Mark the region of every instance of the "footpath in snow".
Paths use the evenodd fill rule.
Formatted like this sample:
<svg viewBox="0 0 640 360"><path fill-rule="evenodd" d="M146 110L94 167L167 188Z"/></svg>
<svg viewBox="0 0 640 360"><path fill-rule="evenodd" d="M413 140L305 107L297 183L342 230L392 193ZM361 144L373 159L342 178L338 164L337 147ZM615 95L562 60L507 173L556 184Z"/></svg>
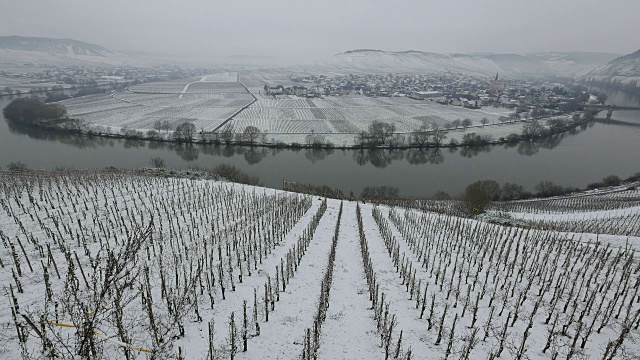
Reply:
<svg viewBox="0 0 640 360"><path fill-rule="evenodd" d="M362 208L362 214L364 230L368 241L370 254L374 271L376 272L380 288L386 295L385 302L389 303L390 313L397 314L397 329L403 331L403 342L411 345L413 354L421 354L427 358L436 358L443 351L433 345L432 335L428 333L426 320L419 318L419 311L415 307L415 301L410 300L401 279L396 271L392 260L388 253L378 227L371 213L371 207L367 206ZM417 267L419 271L417 277L424 276L422 269Z"/></svg>
<svg viewBox="0 0 640 360"><path fill-rule="evenodd" d="M359 236L355 208L355 203L345 202L337 245L332 287L330 292L329 305L327 316L322 329L319 351L319 359L384 359L384 352L380 345L373 312L369 298L363 263L360 256Z"/></svg>

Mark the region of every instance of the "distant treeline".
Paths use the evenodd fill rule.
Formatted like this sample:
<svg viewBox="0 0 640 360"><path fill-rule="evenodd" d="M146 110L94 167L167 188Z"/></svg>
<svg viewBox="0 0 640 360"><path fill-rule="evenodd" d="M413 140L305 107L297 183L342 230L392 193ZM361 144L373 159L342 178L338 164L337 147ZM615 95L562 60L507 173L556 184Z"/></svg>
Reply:
<svg viewBox="0 0 640 360"><path fill-rule="evenodd" d="M44 102L48 103L60 101L83 96L105 93L108 89L97 87L89 87L83 88L78 91L74 94L68 95L61 91L53 91L47 92L45 97Z"/></svg>

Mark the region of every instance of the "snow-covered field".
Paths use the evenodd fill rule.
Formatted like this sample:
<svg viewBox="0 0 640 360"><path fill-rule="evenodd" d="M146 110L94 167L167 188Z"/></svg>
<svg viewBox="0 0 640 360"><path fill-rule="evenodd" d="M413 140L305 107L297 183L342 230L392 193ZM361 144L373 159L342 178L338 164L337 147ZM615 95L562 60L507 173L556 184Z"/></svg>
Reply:
<svg viewBox="0 0 640 360"><path fill-rule="evenodd" d="M605 190L589 191L575 195L541 199L508 202L499 207L503 211L508 211L512 217L536 227L576 233L586 233L616 235L632 237L634 242L640 241L640 190L637 190L638 182L634 184L612 187ZM635 245L640 249L640 244Z"/></svg>
<svg viewBox="0 0 640 360"><path fill-rule="evenodd" d="M146 83L132 86L125 92L94 95L67 100L60 102L66 107L70 117L80 119L91 125L114 129L127 128L143 130L154 129L154 124L158 121L167 121L172 129L184 122L193 123L198 131L213 131L234 114L254 100L253 96L237 81L237 72L207 75L201 78L181 81Z"/></svg>
<svg viewBox="0 0 640 360"><path fill-rule="evenodd" d="M507 358L633 358L640 355L638 340L640 317L638 263L634 251L583 242L579 235L506 227L445 215L331 200L267 189L207 180L164 178L117 172L39 173L24 175L2 173L0 193L0 276L4 306L0 307L0 358L42 358L55 353L61 358L152 358L213 359L295 359L304 358L337 359L409 359L461 358L466 359Z"/></svg>
<svg viewBox="0 0 640 360"><path fill-rule="evenodd" d="M406 133L419 130L423 126L445 128L452 128L451 121L469 119L477 132L491 134L495 139L520 130L520 126L513 128L512 124L499 124L498 118L511 114L511 110L489 107L473 110L461 107L441 105L430 101L419 101L401 97L389 98L375 98L360 96L333 96L320 99L310 99L291 96L270 97L258 93L252 94L239 80L238 73L233 72L216 74L179 81L155 82L132 85L127 91L93 95L61 101L70 116L83 121L100 132L118 132L123 128L142 130L151 130L158 121L167 122L172 129L184 122L194 123L198 132L221 131L221 126L227 120L231 130L236 133L241 133L249 126L253 126L277 141L305 143L304 137L309 134L326 134L327 140L337 145L352 145L355 134L367 129L372 122L379 121L395 124L397 133ZM481 121L485 117L488 121L488 126L482 128ZM451 138L462 138L453 131Z"/></svg>
<svg viewBox="0 0 640 360"><path fill-rule="evenodd" d="M450 121L470 119L473 125L480 126L482 118L487 118L490 123L497 123L500 116L507 116L513 112L506 109L487 107L475 110L467 109L462 107L441 105L434 102L413 100L405 97L383 98L375 98L360 96L330 96L320 99L309 99L292 96L281 96L276 99L258 95L258 100L239 114L230 122L235 132L241 132L246 126L254 126L268 133L294 134L299 133L356 133L367 130L372 121L380 121L394 124L398 133L417 131L424 125L436 124L441 128L445 128Z"/></svg>

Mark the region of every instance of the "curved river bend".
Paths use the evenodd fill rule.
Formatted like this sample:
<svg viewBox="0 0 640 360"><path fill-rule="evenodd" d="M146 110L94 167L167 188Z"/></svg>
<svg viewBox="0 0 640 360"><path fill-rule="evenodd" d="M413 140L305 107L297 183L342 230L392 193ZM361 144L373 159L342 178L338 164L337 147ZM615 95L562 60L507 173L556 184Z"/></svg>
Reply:
<svg viewBox="0 0 640 360"><path fill-rule="evenodd" d="M367 185L391 185L399 188L402 195L429 196L440 190L455 194L461 192L469 183L482 179L494 179L500 183L510 182L522 184L530 190L540 181L549 180L562 185L583 187L610 174L626 177L640 170L640 111L614 111L613 121L606 123L598 121L579 128L572 134L539 144L519 144L514 147L494 146L476 149L406 150L397 151L321 150L296 150L194 145L185 145L116 139L93 138L19 127L11 124L4 119L0 120L0 166L4 169L9 162L20 161L35 169L50 169L58 167L69 167L78 169L107 167L136 168L148 166L150 158L157 157L164 159L169 167L178 168L195 167L210 168L222 163L233 164L250 174L259 176L266 187L281 188L283 180L339 188L347 195L351 190L357 195ZM640 106L640 99L631 99L619 94L610 94L609 99L617 104ZM0 97L0 110L12 100L7 97Z"/></svg>

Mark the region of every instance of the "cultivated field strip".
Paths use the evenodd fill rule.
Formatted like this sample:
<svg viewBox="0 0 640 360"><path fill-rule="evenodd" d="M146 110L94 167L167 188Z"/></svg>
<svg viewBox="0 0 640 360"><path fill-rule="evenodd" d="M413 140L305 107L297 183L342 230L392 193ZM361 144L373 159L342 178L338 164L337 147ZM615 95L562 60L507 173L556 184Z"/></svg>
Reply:
<svg viewBox="0 0 640 360"><path fill-rule="evenodd" d="M541 199L496 203L496 210L505 211L516 213L539 214L551 214L580 213L609 210L615 210L640 206L640 190L634 188L640 184L633 184L633 185L602 193L590 193L573 196L555 197L547 199Z"/></svg>
<svg viewBox="0 0 640 360"><path fill-rule="evenodd" d="M171 129L185 122L193 123L198 131L212 131L217 128L241 109L254 101L253 97L238 80L237 72L215 74L197 79L188 79L181 81L143 83L129 87L126 91L94 95L66 100L60 103L66 107L70 117L81 120L100 132L114 132L112 128L146 130L154 129L157 121L166 121Z"/></svg>
<svg viewBox="0 0 640 360"><path fill-rule="evenodd" d="M246 126L255 126L265 132L287 134L316 132L317 133L356 133L367 129L372 121L381 121L395 124L397 132L410 132L418 130L422 125L434 123L444 128L450 121L467 118L475 125L481 125L481 119L486 117L491 124L497 122L499 117L508 115L509 111L500 108L472 110L403 98L372 98L351 96L337 97L328 97L321 99L305 99L291 96L277 98L259 97L257 101L234 117L232 123L234 132L241 132ZM331 120L325 127L320 120Z"/></svg>
<svg viewBox="0 0 640 360"><path fill-rule="evenodd" d="M495 211L506 212L524 226L566 232L617 235L639 238L640 234L640 191L636 189L635 183L604 192L590 192L582 194L568 196L500 203L494 207Z"/></svg>
<svg viewBox="0 0 640 360"><path fill-rule="evenodd" d="M321 212L321 202L316 202L276 247L270 248L262 261L245 264L245 272L242 276L242 282L236 282L232 288L232 293L228 293L222 300L220 295L209 301L215 302L213 311L204 315L200 327L188 327L184 339L176 341L176 345L188 349L192 339L197 338L201 332L208 330L205 325L210 323L214 324L226 324L233 311L240 315L243 309L243 301L248 301L250 311L252 311L254 294L259 289L271 278L276 279L276 271L288 254L292 252L299 239L298 235L311 225L313 215ZM227 340L223 337L214 339L214 347L222 350L228 346ZM252 320L247 329L247 336L255 336L257 332L256 323ZM261 319L264 315L264 297L255 311ZM207 357L207 352L201 349L200 353L190 352L190 356L201 358Z"/></svg>
<svg viewBox="0 0 640 360"><path fill-rule="evenodd" d="M371 214L371 209L362 211L363 223L368 224L364 226L364 234L367 240L370 257L373 271L376 275L377 292L383 294L377 302L387 308L387 312L395 315L395 328L392 335L387 342L394 345L398 341L400 330L403 334L402 340L408 349L409 345L415 354L429 354L433 345L423 339L426 334L426 322L419 319L419 312L415 308L415 302L410 300L408 295L405 291L403 281L399 278L394 262L385 246L385 243ZM385 321L391 322L390 314ZM394 352L393 345L389 351Z"/></svg>
<svg viewBox="0 0 640 360"><path fill-rule="evenodd" d="M528 225L536 228L575 233L585 233L600 234L617 235L640 238L640 207L628 208L608 211L600 211L593 213L550 215L545 215L528 218L525 217L523 221ZM516 218L521 214L514 214Z"/></svg>
<svg viewBox="0 0 640 360"><path fill-rule="evenodd" d="M302 354L305 330L313 325L318 291L331 247L331 235L338 219L338 208L330 207L320 221L304 257L297 267L296 276L286 283L286 288L279 289L275 285L274 298L269 301L274 304L273 312L269 316L269 321L261 324L260 335L250 340L249 346L260 350L240 354L238 358L269 359L296 358L294 354Z"/></svg>
<svg viewBox="0 0 640 360"><path fill-rule="evenodd" d="M380 342L368 292L368 288L361 258L357 255L360 251L360 246L358 242L358 223L356 217L356 209L354 204L345 203L340 232L340 236L337 246L332 288L325 320L322 330L318 355L318 359L351 359L355 358L378 359L384 359L384 352L379 347Z"/></svg>

